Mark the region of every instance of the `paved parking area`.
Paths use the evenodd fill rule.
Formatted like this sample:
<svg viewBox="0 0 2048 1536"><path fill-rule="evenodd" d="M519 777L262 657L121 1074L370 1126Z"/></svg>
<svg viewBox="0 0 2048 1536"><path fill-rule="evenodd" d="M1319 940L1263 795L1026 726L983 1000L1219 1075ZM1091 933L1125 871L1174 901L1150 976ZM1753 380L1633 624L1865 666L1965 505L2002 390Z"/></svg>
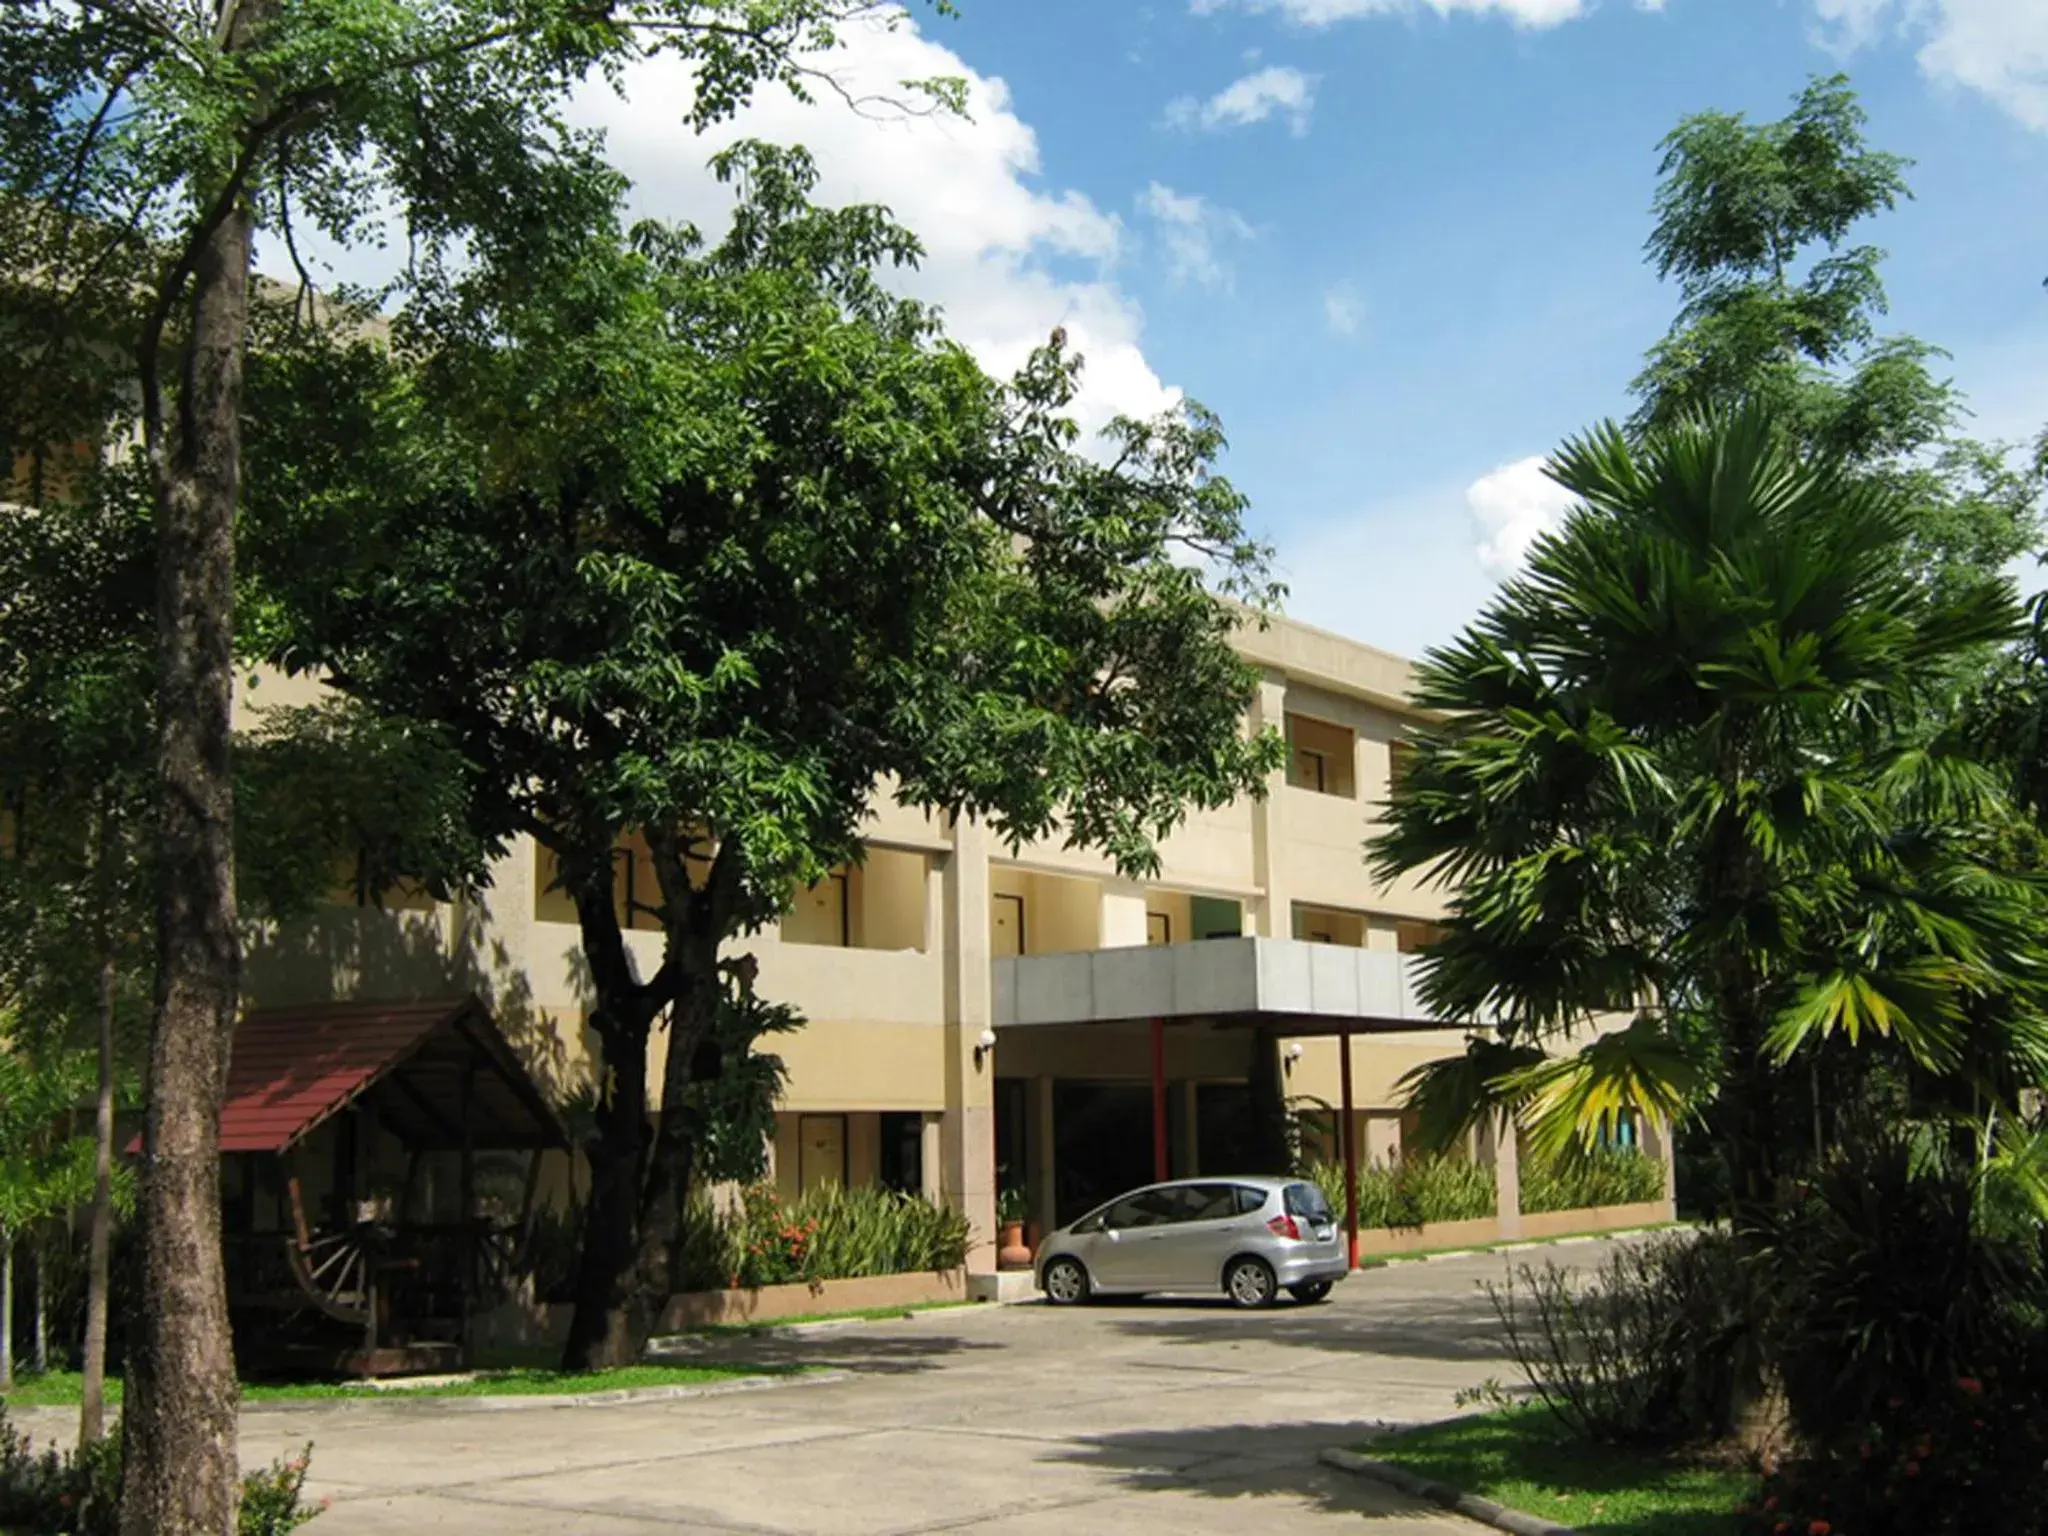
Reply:
<svg viewBox="0 0 2048 1536"><path fill-rule="evenodd" d="M1040 1305L952 1310L742 1347L740 1359L838 1366L840 1379L723 1396L598 1408L479 1412L395 1404L245 1416L244 1456L253 1463L314 1441L314 1487L336 1502L312 1529L321 1536L527 1536L753 1532L896 1536L945 1531L1100 1533L1362 1530L1374 1536L1473 1536L1480 1528L1316 1465L1315 1454L1380 1424L1426 1421L1451 1414L1456 1391L1510 1371L1496 1355L1490 1309L1476 1282L1503 1273L1505 1256L1477 1256L1371 1270L1340 1285L1328 1303L1245 1314L1208 1301L1108 1304L1061 1313ZM1584 1242L1552 1249L1561 1262L1596 1263L1602 1245Z"/></svg>

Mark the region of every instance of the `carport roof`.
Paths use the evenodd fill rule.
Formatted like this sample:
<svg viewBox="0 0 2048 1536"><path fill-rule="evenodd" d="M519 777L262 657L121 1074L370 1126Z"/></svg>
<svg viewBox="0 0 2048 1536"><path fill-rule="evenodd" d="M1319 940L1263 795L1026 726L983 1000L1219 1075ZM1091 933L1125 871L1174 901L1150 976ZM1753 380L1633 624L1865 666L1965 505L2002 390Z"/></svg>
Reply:
<svg viewBox="0 0 2048 1536"><path fill-rule="evenodd" d="M1469 1030L1472 1025L1431 1015L1417 995L1413 958L1393 952L1283 939L1241 937L1174 944L1004 958L993 963L993 1017L997 1029L1124 1023L1152 1020L1203 1020L1222 1025L1271 1026L1293 1036Z"/></svg>

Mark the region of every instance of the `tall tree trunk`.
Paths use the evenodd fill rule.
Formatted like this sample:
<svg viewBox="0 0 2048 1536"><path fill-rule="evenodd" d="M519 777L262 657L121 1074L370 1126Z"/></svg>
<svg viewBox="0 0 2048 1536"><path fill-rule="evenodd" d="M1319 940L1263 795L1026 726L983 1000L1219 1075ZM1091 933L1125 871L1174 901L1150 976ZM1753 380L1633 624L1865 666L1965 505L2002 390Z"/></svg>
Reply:
<svg viewBox="0 0 2048 1536"><path fill-rule="evenodd" d="M145 1171L141 1188L142 1289L129 1358L122 1536L235 1536L239 1487L235 1444L237 1392L221 1245L219 1121L238 997L240 959L233 874L230 732L233 674L233 527L239 492L240 420L253 224L246 199L238 199L196 254L176 444L151 443L159 528L157 985L149 1058ZM254 30L267 0L243 0L236 28Z"/></svg>
<svg viewBox="0 0 2048 1536"><path fill-rule="evenodd" d="M14 1242L12 1230L0 1224L0 1390L10 1389L14 1383L13 1342L14 1285Z"/></svg>
<svg viewBox="0 0 2048 1536"><path fill-rule="evenodd" d="M112 828L104 811L97 826L96 869L96 935L99 952L97 1012L98 1055L95 1112L95 1175L88 1244L88 1265L82 1371L80 1444L90 1444L105 1435L105 1388L112 1219L112 1175L115 1073L114 1050L115 963L110 888Z"/></svg>
<svg viewBox="0 0 2048 1536"><path fill-rule="evenodd" d="M638 1216L649 1138L646 1093L646 1035L610 1013L602 997L593 1021L604 1051L604 1086L597 1109L595 1133L585 1145L593 1182L583 1224L571 1325L563 1356L563 1370L586 1371L635 1363L651 1327L632 1277L639 1246Z"/></svg>
<svg viewBox="0 0 2048 1536"><path fill-rule="evenodd" d="M678 936L669 940L670 957L680 956L681 993L669 1011L669 1035L655 1140L642 1198L639 1248L634 1277L647 1307L658 1317L678 1279L697 1137L687 1106L692 1083L716 1073L720 1064L711 1059L723 984L717 965L717 941Z"/></svg>

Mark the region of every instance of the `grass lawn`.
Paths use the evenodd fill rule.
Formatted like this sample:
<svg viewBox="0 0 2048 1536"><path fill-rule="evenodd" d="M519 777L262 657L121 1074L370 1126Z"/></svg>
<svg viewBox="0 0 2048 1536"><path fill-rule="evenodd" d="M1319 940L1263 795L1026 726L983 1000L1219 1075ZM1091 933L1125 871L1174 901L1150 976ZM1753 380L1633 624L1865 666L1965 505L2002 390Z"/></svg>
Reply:
<svg viewBox="0 0 2048 1536"><path fill-rule="evenodd" d="M1737 1528L1732 1509L1748 1490L1750 1480L1738 1470L1687 1464L1640 1453L1586 1446L1568 1437L1546 1410L1520 1407L1384 1438L1358 1448L1361 1452L1467 1492L1570 1526L1587 1536L1726 1536Z"/></svg>
<svg viewBox="0 0 2048 1536"><path fill-rule="evenodd" d="M575 1395L633 1388L706 1385L748 1376L794 1374L796 1368L714 1364L670 1365L640 1365L590 1373L573 1374L532 1366L490 1371L468 1380L430 1385L373 1387L357 1383L243 1383L242 1398L250 1402L432 1396L439 1397ZM39 1376L18 1377L15 1387L0 1398L7 1407L70 1406L79 1402L81 1378L77 1373L52 1372ZM117 1378L107 1381L109 1404L120 1403L122 1382Z"/></svg>

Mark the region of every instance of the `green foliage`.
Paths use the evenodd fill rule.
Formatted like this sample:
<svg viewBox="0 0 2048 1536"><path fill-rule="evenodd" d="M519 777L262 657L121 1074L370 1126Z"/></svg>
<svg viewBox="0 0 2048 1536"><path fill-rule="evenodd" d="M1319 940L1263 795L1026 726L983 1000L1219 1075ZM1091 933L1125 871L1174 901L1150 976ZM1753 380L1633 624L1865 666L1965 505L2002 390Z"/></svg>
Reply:
<svg viewBox="0 0 2048 1536"><path fill-rule="evenodd" d="M1496 1213L1496 1192L1493 1168L1461 1156L1416 1154L1363 1164L1358 1171L1358 1215L1360 1230L1419 1227L1423 1224L1490 1217ZM1341 1216L1345 1209L1342 1164L1314 1164L1307 1173Z"/></svg>
<svg viewBox="0 0 2048 1536"><path fill-rule="evenodd" d="M1548 1262L1541 1271L1525 1264L1487 1291L1502 1325L1506 1347L1537 1398L1571 1436L1595 1444L1666 1447L1716 1440L1733 1428L1744 1344L1750 1335L1747 1284L1733 1245L1725 1233L1695 1232L1615 1246L1590 1278Z"/></svg>
<svg viewBox="0 0 2048 1536"><path fill-rule="evenodd" d="M52 1449L39 1452L7 1420L0 1403L0 1524L20 1536L117 1536L124 1441L117 1430L77 1451ZM281 1536L313 1520L327 1505L305 1503L302 1490L312 1452L310 1445L298 1456L282 1459L244 1476L238 1536Z"/></svg>
<svg viewBox="0 0 2048 1536"><path fill-rule="evenodd" d="M1805 1444L1824 1453L1852 1448L1868 1426L1898 1422L1890 1400L1900 1397L1916 1414L1939 1402L1954 1379L2014 1361L2022 1340L2038 1328L2048 1302L2038 1226L2015 1239L1982 1229L1973 1167L1939 1144L1891 1132L1863 1138L1819 1169L1796 1203L1780 1214L1771 1234L1768 1271L1772 1313L1771 1351L1793 1426Z"/></svg>
<svg viewBox="0 0 2048 1536"><path fill-rule="evenodd" d="M1218 596L1271 597L1264 552L1243 530L1244 500L1214 470L1221 429L1192 405L1154 422L1116 422L1091 458L1071 418L1080 364L1057 336L1011 381L993 381L942 334L937 313L891 292L886 274L917 259L916 240L877 208L817 209L807 155L744 143L715 162L740 199L724 238L646 225L622 237L610 199L546 246L482 250L469 266L424 276L384 340L360 330L287 334L257 361L249 452L247 566L264 592L268 654L288 669L320 672L378 719L415 723L461 758L468 833L487 849L529 834L554 853L579 916L607 1069L641 1059L658 1018L670 1044L652 1158L626 1129L652 1095L629 1067L600 1107L600 1155L639 1159L640 1209L664 1229L696 1176L751 1177L780 1069L755 1043L796 1016L754 994L751 967L717 960L719 946L776 918L796 889L859 854L858 830L881 794L986 822L1010 841L1058 834L1139 873L1188 812L1258 790L1279 746L1239 729L1253 676L1228 643L1245 613ZM628 833L646 839L656 888L637 900L663 931L663 963L636 974L613 905L613 848ZM673 1245L675 1232L584 1245L592 1264Z"/></svg>
<svg viewBox="0 0 2048 1536"><path fill-rule="evenodd" d="M969 1233L965 1216L916 1197L879 1188L826 1186L790 1200L765 1185L746 1189L736 1210L720 1212L703 1194L693 1198L684 1230L685 1259L680 1269L679 1291L746 1288L785 1283L952 1270L964 1265Z"/></svg>
<svg viewBox="0 0 2048 1536"><path fill-rule="evenodd" d="M1887 308L1879 248L1847 244L1857 227L1909 197L1906 159L1867 147L1864 115L1844 76L1811 81L1787 118L1752 124L1738 114L1707 112L1688 118L1666 139L1649 252L1661 276L1678 280L1684 303L1670 333L1655 346L1633 387L1641 403L1631 425L1639 434L1745 400L1761 403L1806 452L1831 457L1892 485L1916 510L1911 546L1921 570L1938 581L1994 573L2037 540L2043 479L2038 465L2018 469L2005 449L1956 436L1964 411L1959 393L1935 372L1947 354L1910 336L1880 337L1876 325Z"/></svg>
<svg viewBox="0 0 2048 1536"><path fill-rule="evenodd" d="M0 1018L0 1241L17 1239L33 1226L91 1201L93 1182L93 1141L73 1130L75 1110L92 1099L95 1072L90 1058L74 1053L34 1056L10 1049L5 1044L4 1018ZM133 1181L125 1176L116 1182L119 1195L125 1199Z"/></svg>
<svg viewBox="0 0 2048 1536"><path fill-rule="evenodd" d="M1740 1470L1705 1458L1696 1461L1635 1448L1589 1444L1570 1435L1541 1409L1515 1406L1375 1439L1359 1449L1428 1479L1594 1536L1724 1536L1730 1524L1730 1513L1748 1482Z"/></svg>
<svg viewBox="0 0 2048 1536"><path fill-rule="evenodd" d="M1445 1017L1495 1021L1508 1045L1544 1047L1604 1013L1638 1021L1562 1067L1525 1068L1487 1079L1496 1102L1514 1103L1538 1147L1592 1142L1621 1110L1664 1112L1717 1097L1739 1202L1767 1199L1774 1137L1802 1120L1774 1112L1786 1062L1835 1073L1829 1039L1874 1046L1924 1078L1960 1073L2003 1102L2048 1059L2033 993L2039 893L2005 871L1998 777L1959 739L1926 726L1958 656L2013 634L2017 611L2005 583L1984 577L1934 589L1912 558L1913 505L1892 487L1801 456L1768 416L1752 408L1629 440L1612 426L1566 447L1553 472L1581 503L1465 635L1421 664L1418 701L1446 718L1425 731L1373 855L1384 878L1431 867L1453 888L1448 933L1419 960L1427 1003Z"/></svg>
<svg viewBox="0 0 2048 1536"><path fill-rule="evenodd" d="M1647 1203L1663 1199L1664 1175L1662 1163L1635 1150L1624 1148L1601 1148L1552 1159L1526 1155L1520 1166L1520 1205L1525 1214Z"/></svg>
<svg viewBox="0 0 2048 1536"><path fill-rule="evenodd" d="M1880 1417L1856 1427L1857 1440L1828 1454L1805 1454L1768 1471L1739 1506L1741 1536L1779 1536L1780 1532L1824 1530L1858 1536L1965 1536L1994 1531L2004 1536L2039 1536L2048 1526L2048 1400L2042 1393L2043 1352L2037 1343L2030 1359L2006 1357L2006 1370L1994 1364L1937 1384L1922 1397L1887 1399Z"/></svg>

